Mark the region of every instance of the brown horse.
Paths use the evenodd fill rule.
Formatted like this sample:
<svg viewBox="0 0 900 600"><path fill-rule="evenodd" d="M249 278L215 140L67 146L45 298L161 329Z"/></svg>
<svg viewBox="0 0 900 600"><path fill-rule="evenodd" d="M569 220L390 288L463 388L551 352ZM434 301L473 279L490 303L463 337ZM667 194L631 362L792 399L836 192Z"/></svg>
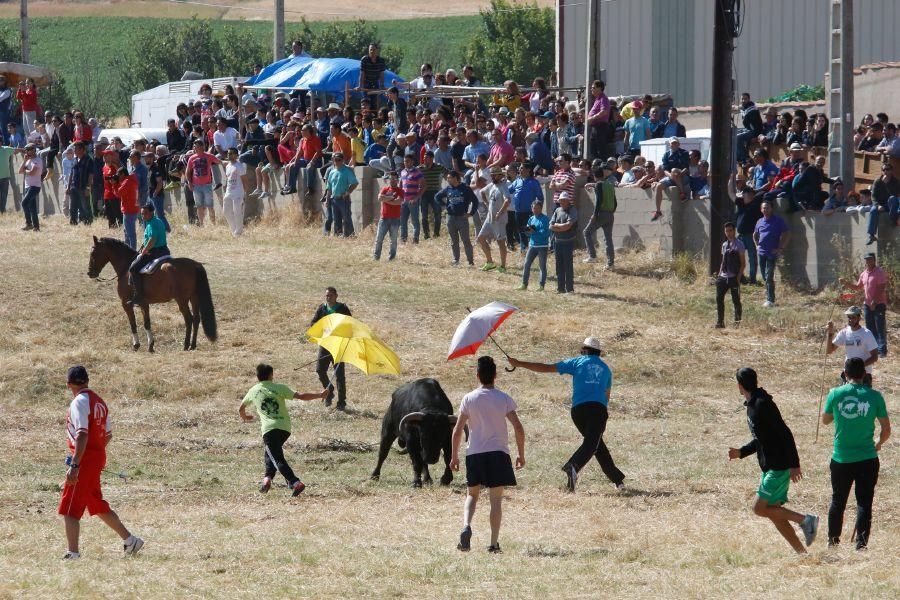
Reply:
<svg viewBox="0 0 900 600"><path fill-rule="evenodd" d="M185 328L184 350L196 350L198 326L202 324L204 334L211 341L217 340L217 326L214 307L206 271L199 262L186 258L174 258L149 275L145 275L143 302L140 304L150 353L154 351L155 342L151 328L149 313L149 304L164 303L175 299L184 318ZM123 308L128 317L131 329L133 349L138 350L140 346L134 309L129 302L133 295L133 289L129 282L128 269L137 255L136 251L120 240L106 237L98 239L95 235L89 261L88 276L95 280L107 263L112 264L118 279L117 291Z"/></svg>

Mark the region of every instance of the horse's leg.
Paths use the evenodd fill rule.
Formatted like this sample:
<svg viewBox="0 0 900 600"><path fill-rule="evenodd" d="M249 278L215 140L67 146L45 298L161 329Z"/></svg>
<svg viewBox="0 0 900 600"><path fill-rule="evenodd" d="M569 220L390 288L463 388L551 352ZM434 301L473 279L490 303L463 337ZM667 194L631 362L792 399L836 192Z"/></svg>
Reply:
<svg viewBox="0 0 900 600"><path fill-rule="evenodd" d="M200 320L199 311L199 300L195 297L191 299L192 313L192 337L190 346L190 350L196 350L198 332Z"/></svg>
<svg viewBox="0 0 900 600"><path fill-rule="evenodd" d="M178 300L178 306L184 318L185 327L184 350L189 350L190 344L192 324L192 318L189 305L187 300Z"/></svg>
<svg viewBox="0 0 900 600"><path fill-rule="evenodd" d="M122 303L123 308L128 317L132 336L132 346L135 351L139 349L140 347L139 339L137 333L137 328L136 319L133 307L125 300L123 298Z"/></svg>
<svg viewBox="0 0 900 600"><path fill-rule="evenodd" d="M141 304L141 308L143 316L143 324L147 336L148 346L148 351L152 353L154 349L155 342L151 327L149 311L149 304Z"/></svg>

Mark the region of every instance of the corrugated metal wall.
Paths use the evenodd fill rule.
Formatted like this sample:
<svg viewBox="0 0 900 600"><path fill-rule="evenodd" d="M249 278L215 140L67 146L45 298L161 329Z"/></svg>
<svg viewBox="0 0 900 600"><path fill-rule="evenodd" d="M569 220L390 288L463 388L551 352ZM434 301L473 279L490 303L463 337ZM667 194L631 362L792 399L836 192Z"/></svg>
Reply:
<svg viewBox="0 0 900 600"><path fill-rule="evenodd" d="M606 70L609 94L671 93L679 105L709 105L713 27L712 12L715 0L600 0L601 32L599 65ZM737 93L748 90L754 98L767 98L803 83L814 85L821 83L826 72L830 31L829 0L744 0L744 30L737 42L735 57ZM900 60L900 0L854 0L856 64ZM584 82L586 0L558 0L558 6L563 6L560 16L562 52L556 57L563 85L578 85Z"/></svg>

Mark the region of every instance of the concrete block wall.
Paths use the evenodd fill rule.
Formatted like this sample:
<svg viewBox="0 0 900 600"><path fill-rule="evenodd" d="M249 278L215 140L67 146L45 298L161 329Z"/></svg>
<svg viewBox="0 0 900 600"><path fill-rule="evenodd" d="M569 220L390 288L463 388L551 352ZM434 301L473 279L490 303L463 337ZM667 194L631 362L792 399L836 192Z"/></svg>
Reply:
<svg viewBox="0 0 900 600"><path fill-rule="evenodd" d="M859 260L867 251L900 253L900 236L897 229L889 224L887 216L882 213L877 243L868 246L866 228L869 215L838 213L827 218L819 213L787 214L780 206L780 212L791 228L793 234L782 263L782 274L800 287L818 289L836 279L843 253ZM679 253L707 257L709 247L710 202L698 200L681 201L674 188L665 192L662 203L663 217L654 223L650 219L655 207L653 191L636 188L617 188L616 193L618 205L613 230L615 248L645 248L669 259ZM360 184L351 196L354 227L357 233L378 222L380 212L378 193L383 184L379 172L368 167L355 167ZM584 189L585 177L576 179L576 205L579 215L577 247L583 248L583 232L593 211L593 194ZM62 212L64 194L60 188L57 171L52 181L45 182L41 196L41 215L50 215ZM282 208L294 203L299 204L305 191L303 174L299 177L297 194L282 197L279 192L284 182L284 171L271 174L276 206ZM16 174L22 158L18 154L13 161L10 208L18 208L21 198L21 176ZM261 217L268 208L268 202L247 195L245 199L245 221ZM166 192L167 206L174 210L183 210L182 192L178 189ZM552 192L545 186L545 213L553 214ZM256 188L255 172L248 168L248 192ZM314 193L314 206L325 191L320 178ZM602 233L598 241L602 249Z"/></svg>

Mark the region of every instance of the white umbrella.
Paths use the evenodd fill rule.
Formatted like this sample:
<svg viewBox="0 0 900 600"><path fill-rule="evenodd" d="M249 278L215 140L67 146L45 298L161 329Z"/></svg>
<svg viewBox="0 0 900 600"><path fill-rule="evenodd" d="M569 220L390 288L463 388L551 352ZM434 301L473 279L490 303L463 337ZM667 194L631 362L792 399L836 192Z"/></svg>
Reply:
<svg viewBox="0 0 900 600"><path fill-rule="evenodd" d="M508 355L490 335L498 329L505 319L518 310L516 307L500 302L495 301L473 311L459 324L452 339L448 353L448 361L462 356L475 354L478 349L486 339L490 338L502 353L508 357Z"/></svg>

